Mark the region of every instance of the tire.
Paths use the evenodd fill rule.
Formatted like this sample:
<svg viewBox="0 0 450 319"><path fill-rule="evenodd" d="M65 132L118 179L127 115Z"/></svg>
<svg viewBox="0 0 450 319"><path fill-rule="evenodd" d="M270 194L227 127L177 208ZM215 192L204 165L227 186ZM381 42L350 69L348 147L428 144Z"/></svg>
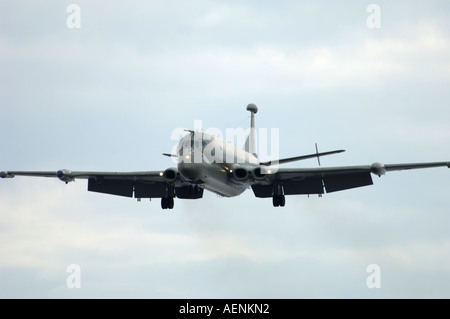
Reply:
<svg viewBox="0 0 450 319"><path fill-rule="evenodd" d="M280 202L279 197L278 195L273 195L273 206L276 207L280 206Z"/></svg>
<svg viewBox="0 0 450 319"><path fill-rule="evenodd" d="M280 206L283 207L285 206L285 195L280 195L279 202Z"/></svg>

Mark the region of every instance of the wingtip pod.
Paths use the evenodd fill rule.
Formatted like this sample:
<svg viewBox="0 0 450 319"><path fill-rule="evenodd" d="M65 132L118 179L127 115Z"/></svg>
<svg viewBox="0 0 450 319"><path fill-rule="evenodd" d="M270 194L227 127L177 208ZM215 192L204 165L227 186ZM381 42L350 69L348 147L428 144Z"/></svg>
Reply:
<svg viewBox="0 0 450 319"><path fill-rule="evenodd" d="M65 169L61 169L56 172L56 177L60 180L66 183L67 184L68 182L72 182L74 181L74 177L70 175L73 173L69 170Z"/></svg>
<svg viewBox="0 0 450 319"><path fill-rule="evenodd" d="M15 175L8 173L10 172L5 171L1 171L0 173L0 177L3 178L13 178L14 176Z"/></svg>
<svg viewBox="0 0 450 319"><path fill-rule="evenodd" d="M386 169L384 164L382 163L376 162L371 165L371 169L370 167L372 173L379 176L380 177L386 173Z"/></svg>
<svg viewBox="0 0 450 319"><path fill-rule="evenodd" d="M450 168L450 162L447 162L447 167Z"/></svg>

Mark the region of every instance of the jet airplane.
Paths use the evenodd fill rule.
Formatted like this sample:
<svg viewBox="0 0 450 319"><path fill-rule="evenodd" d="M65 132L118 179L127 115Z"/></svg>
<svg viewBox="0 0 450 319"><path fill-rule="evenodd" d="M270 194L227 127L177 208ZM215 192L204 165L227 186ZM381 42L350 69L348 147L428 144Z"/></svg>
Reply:
<svg viewBox="0 0 450 319"><path fill-rule="evenodd" d="M328 193L366 186L373 184L371 174L381 176L390 171L395 171L446 166L450 169L450 162L440 162L397 164L384 164L377 162L370 165L333 167L321 167L319 157L344 152L344 149L326 152L318 152L316 144L316 152L312 154L263 162L259 161L256 151L255 113L259 110L255 104L248 104L247 109L251 114L250 131L243 149L203 131L185 130L189 132L178 142L176 154L162 154L177 159L177 166L158 171L116 172L74 171L63 169L56 171L4 171L0 173L1 178L12 178L16 176L50 177L57 178L67 184L78 179L87 179L88 191L135 198L161 198L161 209L172 209L174 205L174 198L185 199L201 199L205 189L224 197L235 197L251 187L255 196L261 198L272 198L273 207L285 207L285 195L304 195ZM302 160L316 157L319 161L319 168L278 168L278 164Z"/></svg>

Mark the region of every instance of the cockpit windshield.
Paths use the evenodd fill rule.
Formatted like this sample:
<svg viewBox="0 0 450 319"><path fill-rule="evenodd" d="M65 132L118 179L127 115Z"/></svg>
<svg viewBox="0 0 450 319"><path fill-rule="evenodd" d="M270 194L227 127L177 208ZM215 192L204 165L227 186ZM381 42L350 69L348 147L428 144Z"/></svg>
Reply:
<svg viewBox="0 0 450 319"><path fill-rule="evenodd" d="M178 145L179 149L179 155L181 156L193 153L195 151L199 151L201 154L208 143L210 141L205 141L204 138L205 137L203 133L199 132L191 132L191 133L183 137L181 141L180 141Z"/></svg>

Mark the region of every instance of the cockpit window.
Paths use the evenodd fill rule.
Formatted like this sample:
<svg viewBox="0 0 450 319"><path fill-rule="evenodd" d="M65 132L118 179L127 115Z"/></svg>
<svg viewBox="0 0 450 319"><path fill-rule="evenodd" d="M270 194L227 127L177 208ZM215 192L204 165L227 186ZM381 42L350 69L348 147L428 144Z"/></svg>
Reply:
<svg viewBox="0 0 450 319"><path fill-rule="evenodd" d="M198 150L202 152L204 148L208 145L209 141L207 141L203 140L203 134L201 133L192 133L187 136L185 136L179 145L180 147L179 154L180 156L185 155L186 155L193 152L194 150Z"/></svg>

